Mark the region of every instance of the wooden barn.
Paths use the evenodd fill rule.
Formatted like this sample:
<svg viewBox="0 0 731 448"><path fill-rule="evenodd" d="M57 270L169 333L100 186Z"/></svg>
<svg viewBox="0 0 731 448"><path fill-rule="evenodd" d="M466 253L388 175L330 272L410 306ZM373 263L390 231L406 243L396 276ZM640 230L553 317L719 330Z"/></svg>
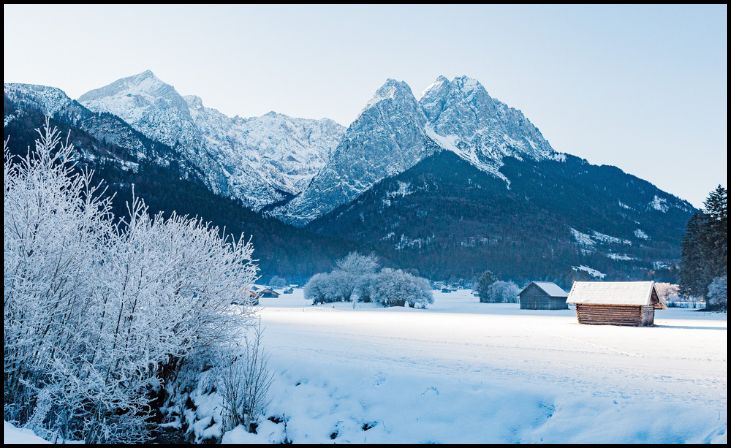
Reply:
<svg viewBox="0 0 731 448"><path fill-rule="evenodd" d="M660 298L652 281L639 281L637 282L574 282L566 303L576 305L577 318L579 323L584 324L611 325L641 326L654 326L654 310L667 308L665 304Z"/></svg>
<svg viewBox="0 0 731 448"><path fill-rule="evenodd" d="M549 310L568 309L567 302L567 294L564 290L554 283L550 282L532 282L519 293L521 309L542 310Z"/></svg>
<svg viewBox="0 0 731 448"><path fill-rule="evenodd" d="M270 288L265 288L259 292L259 297L264 298L278 298L280 294Z"/></svg>

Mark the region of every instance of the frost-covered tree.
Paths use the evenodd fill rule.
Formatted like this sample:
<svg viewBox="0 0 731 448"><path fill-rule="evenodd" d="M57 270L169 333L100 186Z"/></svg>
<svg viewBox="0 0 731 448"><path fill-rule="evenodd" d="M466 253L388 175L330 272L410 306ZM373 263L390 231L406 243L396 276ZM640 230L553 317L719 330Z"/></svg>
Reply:
<svg viewBox="0 0 731 448"><path fill-rule="evenodd" d="M303 291L305 299L312 300L314 304L325 302L325 284L329 275L326 273L317 273L310 278L308 282L304 286Z"/></svg>
<svg viewBox="0 0 731 448"><path fill-rule="evenodd" d="M4 418L23 424L50 438L83 439L89 443L114 442L143 442L147 437L151 412L150 402L163 379L162 372L172 369L192 353L203 351L238 338L252 311L248 306L230 308L231 302L247 303L248 289L256 274L251 244L242 239L222 238L218 229L197 220L172 214L169 218L149 215L143 201L134 198L127 217L117 221L110 213L110 199L92 183L92 173L75 171L73 146L63 142L57 130L46 121L33 150L26 157L11 159L5 144L4 180Z"/></svg>
<svg viewBox="0 0 731 448"><path fill-rule="evenodd" d="M337 269L333 271L334 277L339 283L345 300L351 300L354 308L359 298L356 290L362 277L370 275L376 272L379 267L378 259L374 254L364 255L355 252L351 252L345 257L336 262Z"/></svg>
<svg viewBox="0 0 731 448"><path fill-rule="evenodd" d="M432 291L428 281L420 277L416 277L401 270L396 270L388 268L384 268L376 277L371 285L370 294L372 300L385 306L409 306L419 308L424 308L429 304L433 303Z"/></svg>
<svg viewBox="0 0 731 448"><path fill-rule="evenodd" d="M373 288L379 277L379 273L370 273L362 276L357 279L354 294L359 302L372 302Z"/></svg>
<svg viewBox="0 0 731 448"><path fill-rule="evenodd" d="M285 279L276 275L271 278L269 282L269 286L275 288L282 288L287 286L287 283Z"/></svg>
<svg viewBox="0 0 731 448"><path fill-rule="evenodd" d="M315 274L307 283L304 288L304 294L306 299L313 300L313 304L346 301L350 300L353 288L353 281L349 274L337 270L330 273L323 273Z"/></svg>
<svg viewBox="0 0 731 448"><path fill-rule="evenodd" d="M336 262L336 269L329 273L319 273L312 277L305 286L305 298L313 300L313 304L330 302L358 300L357 289L363 277L373 274L378 268L378 261L375 255L363 255L353 252Z"/></svg>
<svg viewBox="0 0 731 448"><path fill-rule="evenodd" d="M360 254L357 252L351 252L345 257L336 262L337 270L345 272L354 276L359 276L376 272L379 267L378 259L374 254L364 255Z"/></svg>
<svg viewBox="0 0 731 448"><path fill-rule="evenodd" d="M305 298L313 300L313 304L352 300L354 308L356 301L367 302L376 302L386 306L401 306L408 304L413 307L424 307L433 302L431 287L427 280L413 275L401 270L386 268L377 273L378 261L374 255L364 256L356 253L352 253L337 262L338 268L329 273L320 273L313 276L307 283L304 290Z"/></svg>
<svg viewBox="0 0 731 448"><path fill-rule="evenodd" d="M727 311L727 275L723 276L714 278L708 287L707 300L707 308L710 309Z"/></svg>
<svg viewBox="0 0 731 448"><path fill-rule="evenodd" d="M480 301L488 303L516 303L518 300L518 296L520 289L515 283L508 281L501 281L499 280L492 283L487 289L484 294L480 296Z"/></svg>

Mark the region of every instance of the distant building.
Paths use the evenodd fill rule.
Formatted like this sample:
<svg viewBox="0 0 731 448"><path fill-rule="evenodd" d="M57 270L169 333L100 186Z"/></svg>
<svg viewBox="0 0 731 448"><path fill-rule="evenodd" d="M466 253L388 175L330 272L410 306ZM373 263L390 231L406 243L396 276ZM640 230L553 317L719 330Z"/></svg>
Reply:
<svg viewBox="0 0 731 448"><path fill-rule="evenodd" d="M270 288L266 288L259 291L259 297L264 298L277 298L279 297L279 293Z"/></svg>
<svg viewBox="0 0 731 448"><path fill-rule="evenodd" d="M532 282L519 293L521 309L544 310L551 310L568 309L567 301L567 294L564 290L554 283L550 282Z"/></svg>
<svg viewBox="0 0 731 448"><path fill-rule="evenodd" d="M576 305L577 318L579 323L584 324L643 326L654 326L654 309L666 309L666 305L657 293L654 282L650 281L638 281L636 282L574 282L568 298L567 303Z"/></svg>

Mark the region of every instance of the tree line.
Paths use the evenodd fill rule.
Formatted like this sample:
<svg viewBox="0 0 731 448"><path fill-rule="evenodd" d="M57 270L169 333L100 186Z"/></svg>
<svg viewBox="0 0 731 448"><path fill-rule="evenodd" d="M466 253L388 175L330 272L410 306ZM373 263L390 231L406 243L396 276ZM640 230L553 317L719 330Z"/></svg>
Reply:
<svg viewBox="0 0 731 448"><path fill-rule="evenodd" d="M706 309L726 310L727 306L727 190L719 184L708 196L701 211L693 215L688 222L686 232L682 244L682 254L679 284L681 294L688 296L706 297Z"/></svg>

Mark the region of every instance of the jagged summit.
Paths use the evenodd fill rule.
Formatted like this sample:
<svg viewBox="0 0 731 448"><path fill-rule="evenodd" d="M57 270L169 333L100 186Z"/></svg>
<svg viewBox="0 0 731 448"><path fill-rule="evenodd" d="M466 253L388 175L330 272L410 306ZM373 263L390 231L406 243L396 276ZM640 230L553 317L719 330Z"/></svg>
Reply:
<svg viewBox="0 0 731 448"><path fill-rule="evenodd" d="M202 99L194 95L181 96L172 85L167 84L148 71L120 79L110 84L82 95L78 100L91 110L109 112L118 116L148 137L176 148L206 175L208 185L214 192L239 199L248 206L256 210L285 198L287 194L298 194L323 165L344 131L343 127L331 121L299 119L272 112L259 117L229 117L215 109L204 106Z"/></svg>
<svg viewBox="0 0 731 448"><path fill-rule="evenodd" d="M491 97L479 81L467 76L457 76L451 82L441 77L427 89L419 102L429 122L427 133L444 148L452 151L482 170L507 180L500 170L503 157L526 158L536 160L560 157L537 128L519 111Z"/></svg>
<svg viewBox="0 0 731 448"><path fill-rule="evenodd" d="M417 101L407 83L390 78L377 90L348 130L328 163L302 194L273 213L292 223L303 224L349 201L385 177L399 174L440 149L453 152L477 168L503 180L509 186L509 179L500 171L505 157L536 160L557 158L557 154L534 126L518 111L491 97L477 79L466 76L458 76L450 80L440 75L425 91L421 99Z"/></svg>
<svg viewBox="0 0 731 448"><path fill-rule="evenodd" d="M408 84L389 78L376 92L358 117L349 127L327 163L302 193L284 206L274 210L273 214L289 222L302 225L351 200L384 178L401 173L439 148L424 134L426 119Z"/></svg>

